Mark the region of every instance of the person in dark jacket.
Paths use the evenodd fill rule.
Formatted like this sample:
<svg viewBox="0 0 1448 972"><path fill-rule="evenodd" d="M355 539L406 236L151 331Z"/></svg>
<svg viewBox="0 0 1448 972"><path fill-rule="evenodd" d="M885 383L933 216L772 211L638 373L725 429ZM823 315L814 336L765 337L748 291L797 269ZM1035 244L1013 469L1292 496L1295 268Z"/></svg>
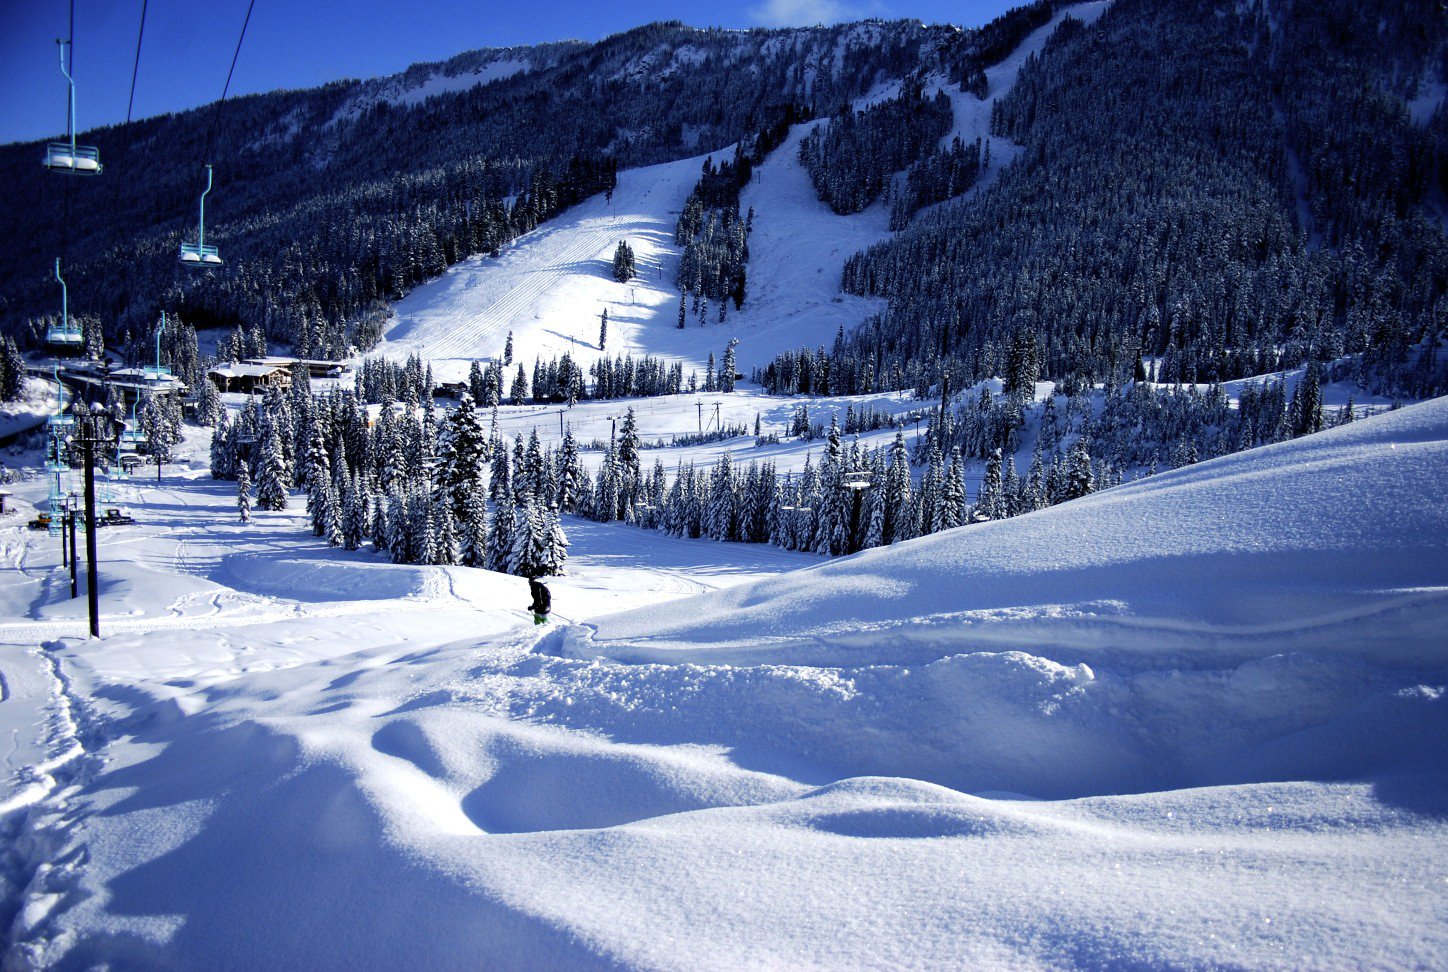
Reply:
<svg viewBox="0 0 1448 972"><path fill-rule="evenodd" d="M533 613L535 625L546 624L548 615L551 609L551 595L547 587L539 580L535 578L529 578L529 587L532 600L530 608Z"/></svg>

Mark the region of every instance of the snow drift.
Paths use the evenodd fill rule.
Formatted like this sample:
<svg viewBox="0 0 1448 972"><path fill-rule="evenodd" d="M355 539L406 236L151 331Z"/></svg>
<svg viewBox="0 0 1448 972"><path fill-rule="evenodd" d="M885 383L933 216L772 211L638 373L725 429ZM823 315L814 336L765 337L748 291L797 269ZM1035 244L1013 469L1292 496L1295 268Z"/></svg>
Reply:
<svg viewBox="0 0 1448 972"><path fill-rule="evenodd" d="M1065 663L1197 668L1227 665L1294 650L1339 655L1389 667L1442 668L1448 662L1448 400L1440 398L1307 438L1200 463L1020 518L970 526L694 599L666 615L644 609L603 618L592 625L591 645L576 638L558 650L630 661L712 661L847 665L930 661L954 651L1015 647Z"/></svg>

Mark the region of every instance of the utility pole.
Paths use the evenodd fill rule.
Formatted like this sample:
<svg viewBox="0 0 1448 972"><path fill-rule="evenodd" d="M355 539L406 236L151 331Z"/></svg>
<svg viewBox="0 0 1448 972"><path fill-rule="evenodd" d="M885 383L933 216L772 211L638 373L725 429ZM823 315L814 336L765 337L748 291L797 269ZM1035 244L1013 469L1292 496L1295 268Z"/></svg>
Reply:
<svg viewBox="0 0 1448 972"><path fill-rule="evenodd" d="M98 585L97 568L94 469L94 428L86 428L84 433L85 461L85 512L89 627L91 637L100 638L98 611Z"/></svg>
<svg viewBox="0 0 1448 972"><path fill-rule="evenodd" d="M75 520L76 512L72 495L72 500L67 511L66 519L69 524L69 567L71 591L71 600L78 598L78 578L76 550L76 537Z"/></svg>
<svg viewBox="0 0 1448 972"><path fill-rule="evenodd" d="M702 425L702 401L696 401L698 428L699 435L703 430Z"/></svg>
<svg viewBox="0 0 1448 972"><path fill-rule="evenodd" d="M82 403L77 403L77 433L84 452L85 476L84 485L88 599L89 627L91 637L100 638L98 597L99 589L97 563L94 466L97 445L109 445L116 433L116 423L112 415L97 402L88 408ZM72 543L74 543L74 526L72 522ZM72 566L76 559L72 553Z"/></svg>

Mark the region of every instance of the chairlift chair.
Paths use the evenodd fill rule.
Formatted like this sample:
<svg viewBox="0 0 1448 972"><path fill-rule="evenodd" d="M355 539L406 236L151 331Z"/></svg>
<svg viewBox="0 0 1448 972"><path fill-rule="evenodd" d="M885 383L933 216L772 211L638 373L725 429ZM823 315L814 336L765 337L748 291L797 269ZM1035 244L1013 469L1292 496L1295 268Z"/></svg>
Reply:
<svg viewBox="0 0 1448 972"><path fill-rule="evenodd" d="M50 171L62 174L95 176L103 171L97 147L78 145L76 141L75 108L75 83L65 66L66 48L71 41L56 40L59 47L59 62L62 75L66 78L69 92L67 128L67 141L48 143L43 161L44 166Z"/></svg>
<svg viewBox="0 0 1448 972"><path fill-rule="evenodd" d="M164 367L161 363L161 341L167 322L166 312L161 310L161 323L156 333L156 356L154 366L144 366L141 370L143 379L149 383L158 384L168 382L172 377L172 370L168 367Z"/></svg>
<svg viewBox="0 0 1448 972"><path fill-rule="evenodd" d="M179 261L182 266L194 269L213 269L223 265L216 246L205 244L204 206L206 197L212 189L212 165L206 164L207 186L200 198L198 230L198 237L195 243L181 242L179 252Z"/></svg>
<svg viewBox="0 0 1448 972"><path fill-rule="evenodd" d="M53 345L68 347L76 347L82 344L84 337L80 323L69 318L68 311L68 289L60 273L60 259L56 258L54 268L55 277L62 287L62 316L59 323L53 323L47 327L46 338L47 342Z"/></svg>

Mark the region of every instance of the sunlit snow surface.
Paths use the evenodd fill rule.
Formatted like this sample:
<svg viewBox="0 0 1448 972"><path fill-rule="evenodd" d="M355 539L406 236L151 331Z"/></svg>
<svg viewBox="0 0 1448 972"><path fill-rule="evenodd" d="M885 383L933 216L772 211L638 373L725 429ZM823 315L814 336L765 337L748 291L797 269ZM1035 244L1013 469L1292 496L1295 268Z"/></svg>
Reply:
<svg viewBox="0 0 1448 972"><path fill-rule="evenodd" d="M554 584L560 619L539 642L519 580L475 571L391 566L372 554L326 550L285 513L235 525L229 487L193 473L128 487L141 524L105 534L106 641L81 641L48 537L1 530L12 569L1 650L14 708L48 715L29 751L51 762L12 773L5 859L16 964L227 967L1123 965L1433 965L1448 940L1442 905L1448 850L1443 621L1448 562L1442 470L1448 465L1448 402L1435 400L1301 441L1222 459L1000 525L968 528L830 565L770 548L730 546L574 522L570 577Z"/></svg>

